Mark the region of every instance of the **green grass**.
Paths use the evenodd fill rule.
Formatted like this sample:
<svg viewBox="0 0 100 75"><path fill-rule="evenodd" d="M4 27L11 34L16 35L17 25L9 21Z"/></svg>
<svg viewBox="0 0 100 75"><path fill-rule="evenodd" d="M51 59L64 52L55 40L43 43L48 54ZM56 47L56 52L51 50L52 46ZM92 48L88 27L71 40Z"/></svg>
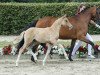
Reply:
<svg viewBox="0 0 100 75"><path fill-rule="evenodd" d="M0 48L1 48L10 44L12 45L14 43L11 42L4 41L0 42Z"/></svg>
<svg viewBox="0 0 100 75"><path fill-rule="evenodd" d="M0 42L0 48L10 44L13 45L13 43L12 42L2 41L4 42ZM71 42L67 41L59 41L59 43L65 46L70 46ZM100 41L96 41L96 42L93 43L99 45L100 45ZM82 45L87 45L84 43L82 43Z"/></svg>
<svg viewBox="0 0 100 75"><path fill-rule="evenodd" d="M63 44L65 47L68 46L72 45L71 44L71 42L67 41L59 41L59 43ZM96 45L100 45L100 41L97 41L93 43ZM82 45L85 46L87 44L83 42L82 41Z"/></svg>

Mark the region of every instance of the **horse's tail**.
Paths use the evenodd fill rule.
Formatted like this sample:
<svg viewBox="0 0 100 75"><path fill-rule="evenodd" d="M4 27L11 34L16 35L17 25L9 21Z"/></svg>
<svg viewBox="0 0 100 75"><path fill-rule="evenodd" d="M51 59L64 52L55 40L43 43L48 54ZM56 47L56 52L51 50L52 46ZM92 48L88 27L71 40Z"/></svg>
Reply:
<svg viewBox="0 0 100 75"><path fill-rule="evenodd" d="M24 31L28 29L28 28L35 27L37 22L38 22L38 20L34 20L29 24L27 25L16 33L19 34Z"/></svg>
<svg viewBox="0 0 100 75"><path fill-rule="evenodd" d="M22 32L21 34L19 44L18 42L16 49L17 47L16 55L18 53L20 48L23 46L24 42L24 33L26 32Z"/></svg>

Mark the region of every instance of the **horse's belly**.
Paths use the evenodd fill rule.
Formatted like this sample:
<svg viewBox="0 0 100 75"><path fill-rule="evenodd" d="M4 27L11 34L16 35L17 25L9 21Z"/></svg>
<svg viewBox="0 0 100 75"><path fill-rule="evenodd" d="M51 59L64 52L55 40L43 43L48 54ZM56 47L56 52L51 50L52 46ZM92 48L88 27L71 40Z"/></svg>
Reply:
<svg viewBox="0 0 100 75"><path fill-rule="evenodd" d="M42 33L38 33L34 38L35 38L35 40L41 43L45 43L49 41L50 37L50 35L45 33L46 34Z"/></svg>
<svg viewBox="0 0 100 75"><path fill-rule="evenodd" d="M59 39L76 39L76 37L71 35L72 36L68 35L70 36L61 35L60 34Z"/></svg>
<svg viewBox="0 0 100 75"><path fill-rule="evenodd" d="M73 29L69 30L68 27L62 27L59 34L59 39L76 39L76 34L75 29Z"/></svg>
<svg viewBox="0 0 100 75"><path fill-rule="evenodd" d="M35 40L41 43L45 43L49 40L38 39L40 40L37 39Z"/></svg>

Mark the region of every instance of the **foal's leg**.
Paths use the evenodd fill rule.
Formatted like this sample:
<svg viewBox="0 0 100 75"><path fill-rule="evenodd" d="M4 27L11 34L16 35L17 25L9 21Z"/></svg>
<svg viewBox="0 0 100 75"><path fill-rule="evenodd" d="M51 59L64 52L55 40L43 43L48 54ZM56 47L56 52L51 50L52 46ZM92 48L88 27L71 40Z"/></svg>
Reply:
<svg viewBox="0 0 100 75"><path fill-rule="evenodd" d="M44 67L48 54L49 54L51 49L51 45L49 44L47 44L48 48L44 59L43 60L43 65Z"/></svg>
<svg viewBox="0 0 100 75"><path fill-rule="evenodd" d="M31 38L29 37L31 36L25 35L24 36L24 42L23 46L19 49L19 53L16 61L16 66L18 66L18 64L20 57L22 53L31 43L33 39Z"/></svg>
<svg viewBox="0 0 100 75"><path fill-rule="evenodd" d="M20 57L23 51L26 49L27 45L24 44L20 49L19 52L16 62L16 66L18 66L18 63L20 59Z"/></svg>
<svg viewBox="0 0 100 75"><path fill-rule="evenodd" d="M37 60L37 55L36 54L32 52L32 51L31 49L31 53L34 58L34 62L38 61Z"/></svg>
<svg viewBox="0 0 100 75"><path fill-rule="evenodd" d="M38 47L38 45L36 45L32 47L32 52L35 53L36 53L36 51ZM45 43L41 43L41 46L43 46L43 48L46 48L46 44ZM35 57L31 56L31 60L34 62L35 62L34 58Z"/></svg>
<svg viewBox="0 0 100 75"><path fill-rule="evenodd" d="M31 60L36 63L37 59L37 57L35 53L33 52L32 51L32 47L29 47L26 49L30 50L30 51L32 55L33 56L30 56L34 58L32 59Z"/></svg>
<svg viewBox="0 0 100 75"><path fill-rule="evenodd" d="M70 61L73 61L73 59L71 58L73 50L76 40L77 39L72 39L71 44L70 52L68 57Z"/></svg>
<svg viewBox="0 0 100 75"><path fill-rule="evenodd" d="M61 44L58 44L59 47L62 48L62 49L64 53L65 58L68 59L68 56L64 48Z"/></svg>
<svg viewBox="0 0 100 75"><path fill-rule="evenodd" d="M36 45L32 47L32 51L31 52L32 56L31 57L31 61L36 62L35 59L36 61L37 57L36 54L34 57L35 52L36 53L38 45Z"/></svg>

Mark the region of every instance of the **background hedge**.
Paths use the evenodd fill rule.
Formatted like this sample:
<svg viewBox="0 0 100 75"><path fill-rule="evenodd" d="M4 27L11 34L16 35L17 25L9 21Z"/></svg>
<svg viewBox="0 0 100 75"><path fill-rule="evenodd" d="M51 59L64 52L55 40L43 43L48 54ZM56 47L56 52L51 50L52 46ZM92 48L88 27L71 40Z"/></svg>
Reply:
<svg viewBox="0 0 100 75"><path fill-rule="evenodd" d="M26 25L27 25L33 21L45 16L57 16L55 17L61 16L65 14L68 14L66 15L71 16L75 15L77 7L78 7L80 3L0 3L0 35L11 35L16 33ZM89 29L89 33L94 34L98 34L100 33L100 29L94 28L95 27L90 27ZM100 6L100 3L93 2L91 3L86 3L86 6L90 6L88 7L95 5Z"/></svg>
<svg viewBox="0 0 100 75"><path fill-rule="evenodd" d="M44 3L52 3L57 2L55 3L68 2L96 2L100 1L100 0L0 0L0 2L24 2L29 3L27 2L36 3L41 3L39 2Z"/></svg>

